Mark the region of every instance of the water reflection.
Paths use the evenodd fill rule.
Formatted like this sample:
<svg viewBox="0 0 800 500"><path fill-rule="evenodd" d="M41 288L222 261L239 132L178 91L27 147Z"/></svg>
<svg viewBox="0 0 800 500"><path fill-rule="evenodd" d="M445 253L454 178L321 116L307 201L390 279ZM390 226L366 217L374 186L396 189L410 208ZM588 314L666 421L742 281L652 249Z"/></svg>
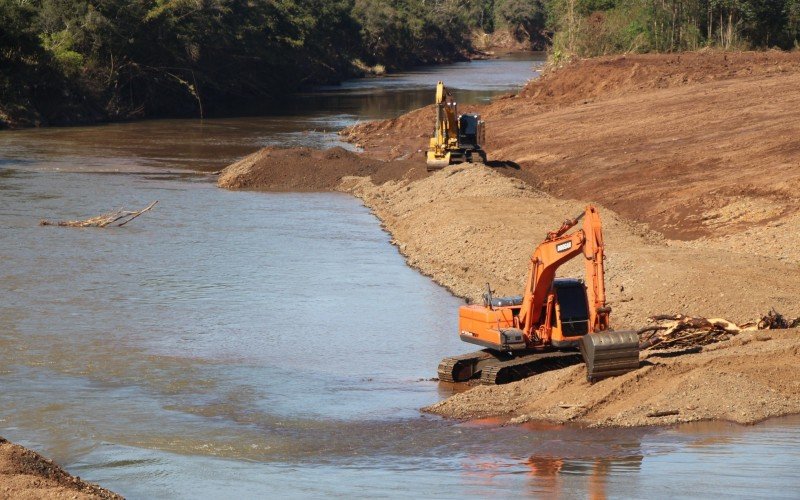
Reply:
<svg viewBox="0 0 800 500"><path fill-rule="evenodd" d="M571 475L585 478L586 482L585 486L586 496L595 500L603 500L608 498L607 485L611 473L624 474L634 474L639 473L644 456L640 455L610 458L604 457L589 457L582 459L570 458L570 459L545 456L537 456L533 455L525 462L530 469L530 479L529 491L538 496L562 497L565 492L561 480L563 475Z"/></svg>

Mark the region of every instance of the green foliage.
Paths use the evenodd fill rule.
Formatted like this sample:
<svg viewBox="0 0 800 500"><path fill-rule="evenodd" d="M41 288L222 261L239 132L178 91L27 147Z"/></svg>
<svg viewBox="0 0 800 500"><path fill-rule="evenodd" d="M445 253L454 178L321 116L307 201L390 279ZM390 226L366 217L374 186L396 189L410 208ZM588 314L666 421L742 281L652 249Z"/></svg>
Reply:
<svg viewBox="0 0 800 500"><path fill-rule="evenodd" d="M33 28L37 13L35 7L27 2L8 0L0 0L0 56L0 116L21 115L33 122L39 121L39 116L29 110L35 102L49 100L67 87L60 73L53 69L57 65L42 46L37 31Z"/></svg>
<svg viewBox="0 0 800 500"><path fill-rule="evenodd" d="M423 0L402 0L390 3L380 0L356 0L353 12L354 17L359 20L361 27L360 33L366 52L365 57L369 63L380 63L394 69L412 64L435 62L450 59L469 48L469 36L472 28L477 27L482 12L477 3L463 2L455 0L442 0L431 5Z"/></svg>
<svg viewBox="0 0 800 500"><path fill-rule="evenodd" d="M562 58L634 51L676 51L715 45L727 48L796 46L800 35L800 0L398 0L390 3L384 0L0 0L0 116L16 109L28 112L32 119L52 122L161 115L199 115L266 107L274 97L309 84L333 81L354 74L464 58L471 49L471 33L508 29L520 39L553 40L552 57Z"/></svg>
<svg viewBox="0 0 800 500"><path fill-rule="evenodd" d="M787 20L785 32L787 37L793 44L796 48L800 37L800 0L788 0L784 8L784 14Z"/></svg>
<svg viewBox="0 0 800 500"><path fill-rule="evenodd" d="M529 37L534 36L545 27L546 10L542 0L497 0L495 12L498 25L506 27L512 31L519 40L523 36Z"/></svg>
<svg viewBox="0 0 800 500"><path fill-rule="evenodd" d="M381 64L391 68L462 58L470 49L470 30L491 28L493 7L492 0L405 0L397 2L363 0L0 0L0 63L0 83L5 91L0 98L0 112L16 103L38 110L55 122L67 116L53 116L51 103L69 94L91 109L91 117L100 114L113 119L157 115L197 115L267 107L272 98L310 84L335 81L358 71L352 61L360 59L379 69ZM24 96L15 89L24 89L45 70L49 75L51 99L44 99L40 88Z"/></svg>
<svg viewBox="0 0 800 500"><path fill-rule="evenodd" d="M561 54L587 56L622 52L667 51L693 50L705 46L717 46L728 49L739 49L753 47L772 47L791 48L796 42L800 28L800 0L549 0L547 24L555 31L554 48Z"/></svg>
<svg viewBox="0 0 800 500"><path fill-rule="evenodd" d="M45 50L51 53L53 57L59 64L62 70L68 75L76 75L82 68L84 61L84 56L73 49L75 42L72 34L69 29L65 29L51 34L43 33L40 36L41 44Z"/></svg>

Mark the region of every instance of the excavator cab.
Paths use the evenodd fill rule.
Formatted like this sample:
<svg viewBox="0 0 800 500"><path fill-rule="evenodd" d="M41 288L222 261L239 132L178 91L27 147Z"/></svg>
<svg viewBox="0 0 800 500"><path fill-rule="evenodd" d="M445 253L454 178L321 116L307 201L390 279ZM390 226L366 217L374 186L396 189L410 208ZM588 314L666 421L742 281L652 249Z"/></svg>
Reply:
<svg viewBox="0 0 800 500"><path fill-rule="evenodd" d="M485 152L481 149L485 138L484 123L478 114L461 114L458 119L458 147L464 151L465 160L472 162L485 163L486 159Z"/></svg>
<svg viewBox="0 0 800 500"><path fill-rule="evenodd" d="M582 280L571 278L556 278L554 282L554 289L556 296L556 312L557 322L555 326L561 333L562 337L570 337L581 336L589 333L589 317L588 300L585 286ZM559 342L554 339L552 344L556 347L578 346L573 342L569 345L570 341Z"/></svg>

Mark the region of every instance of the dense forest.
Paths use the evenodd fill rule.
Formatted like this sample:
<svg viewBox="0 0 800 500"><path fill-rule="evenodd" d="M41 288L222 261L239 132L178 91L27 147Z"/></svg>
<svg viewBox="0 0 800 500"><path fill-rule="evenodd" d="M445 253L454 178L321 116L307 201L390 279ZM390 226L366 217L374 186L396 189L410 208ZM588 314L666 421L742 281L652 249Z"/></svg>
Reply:
<svg viewBox="0 0 800 500"><path fill-rule="evenodd" d="M269 104L271 98L310 84L325 83L366 72L380 72L414 65L463 59L471 53L471 32L477 29L490 30L507 22L501 9L496 15L494 2L446 0L403 0L391 2L367 0L0 0L0 121L53 124L153 116L199 116L258 109ZM518 0L498 0L499 7Z"/></svg>
<svg viewBox="0 0 800 500"><path fill-rule="evenodd" d="M546 26L554 33L552 51L555 58L572 55L587 56L626 52L668 52L698 49L711 46L729 50L776 48L789 49L797 47L800 34L800 0L545 0L547 15Z"/></svg>
<svg viewBox="0 0 800 500"><path fill-rule="evenodd" d="M267 107L272 98L308 85L336 81L349 76L403 68L412 65L464 59L473 53L474 34L502 31L539 46L548 45L554 58L634 51L672 51L718 46L728 49L796 46L800 27L800 0L399 0L391 2L380 0L0 0L0 126L3 122L54 124L160 116L204 116Z"/></svg>

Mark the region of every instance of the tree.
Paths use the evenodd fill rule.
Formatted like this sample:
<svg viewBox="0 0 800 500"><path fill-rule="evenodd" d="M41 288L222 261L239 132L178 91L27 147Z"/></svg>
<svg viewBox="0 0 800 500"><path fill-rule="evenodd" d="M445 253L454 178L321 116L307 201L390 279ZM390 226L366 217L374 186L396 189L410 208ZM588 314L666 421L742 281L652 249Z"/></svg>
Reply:
<svg viewBox="0 0 800 500"><path fill-rule="evenodd" d="M790 44L796 47L798 46L798 41L800 38L800 0L786 0L784 8L784 13L786 20L786 24L784 30Z"/></svg>
<svg viewBox="0 0 800 500"><path fill-rule="evenodd" d="M515 35L518 39L536 37L545 25L545 7L542 0L498 0L496 6L496 16L499 20L501 24L507 26Z"/></svg>

